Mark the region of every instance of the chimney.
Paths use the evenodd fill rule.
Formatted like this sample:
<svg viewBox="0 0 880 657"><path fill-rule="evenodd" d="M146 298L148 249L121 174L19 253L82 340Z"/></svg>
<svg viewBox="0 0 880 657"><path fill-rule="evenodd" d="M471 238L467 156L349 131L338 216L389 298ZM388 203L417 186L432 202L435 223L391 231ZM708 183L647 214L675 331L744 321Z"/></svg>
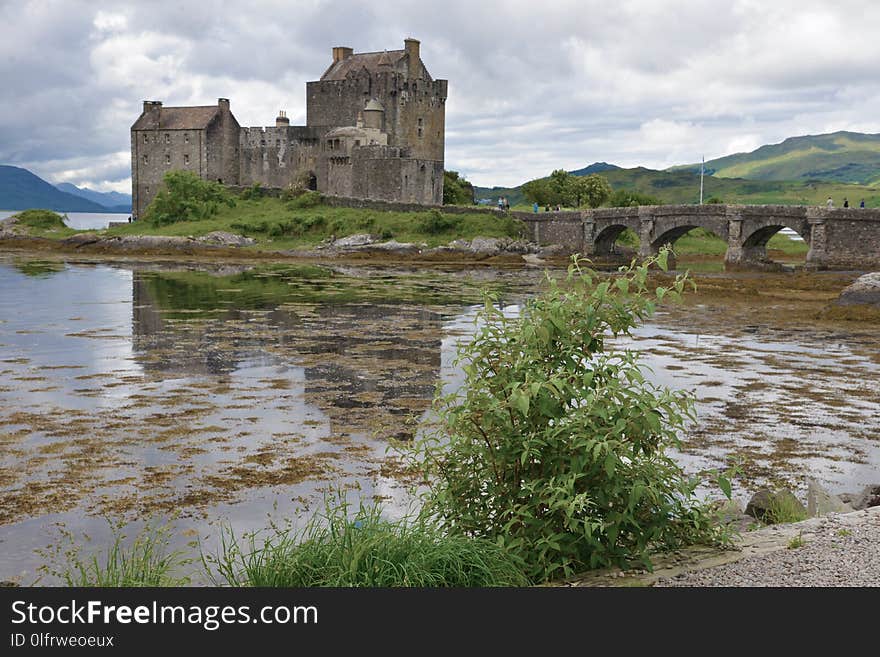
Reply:
<svg viewBox="0 0 880 657"><path fill-rule="evenodd" d="M407 78L412 79L417 78L421 76L421 71L420 56L419 52L420 48L420 42L412 37L405 39L404 43L408 61L408 71Z"/></svg>
<svg viewBox="0 0 880 657"><path fill-rule="evenodd" d="M353 49L349 47L332 47L333 64L339 62L349 57L353 54Z"/></svg>
<svg viewBox="0 0 880 657"><path fill-rule="evenodd" d="M218 98L218 106L221 111L230 112L230 101L225 98Z"/></svg>
<svg viewBox="0 0 880 657"><path fill-rule="evenodd" d="M143 100L143 112L148 113L162 108L162 101L153 101Z"/></svg>
<svg viewBox="0 0 880 657"><path fill-rule="evenodd" d="M280 110L278 115L276 118L276 127L289 127L290 123L289 119L286 115L286 111Z"/></svg>

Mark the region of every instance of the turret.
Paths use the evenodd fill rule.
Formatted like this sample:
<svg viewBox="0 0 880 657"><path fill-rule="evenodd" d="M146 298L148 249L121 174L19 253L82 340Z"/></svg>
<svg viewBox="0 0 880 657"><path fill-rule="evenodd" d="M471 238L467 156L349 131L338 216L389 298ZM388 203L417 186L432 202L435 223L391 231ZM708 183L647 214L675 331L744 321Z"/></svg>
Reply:
<svg viewBox="0 0 880 657"><path fill-rule="evenodd" d="M370 99L362 112L364 127L369 128L374 128L380 130L384 130L384 124L385 108L375 99Z"/></svg>

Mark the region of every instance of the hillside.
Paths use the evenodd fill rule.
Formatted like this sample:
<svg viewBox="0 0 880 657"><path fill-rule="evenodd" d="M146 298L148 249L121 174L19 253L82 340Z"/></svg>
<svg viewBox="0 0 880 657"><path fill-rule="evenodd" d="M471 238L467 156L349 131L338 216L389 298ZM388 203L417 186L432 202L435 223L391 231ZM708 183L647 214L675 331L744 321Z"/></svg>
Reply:
<svg viewBox="0 0 880 657"><path fill-rule="evenodd" d="M706 173L719 178L740 178L754 180L777 180L796 181L819 180L830 182L880 184L880 134L866 134L842 131L828 134L793 137L776 144L763 146L749 153L739 153L705 162ZM683 171L699 172L699 163L670 168L670 172Z"/></svg>
<svg viewBox="0 0 880 657"><path fill-rule="evenodd" d="M99 204L105 206L109 211L123 213L131 213L131 195L114 192L99 192L86 188L80 188L70 183L58 183L55 187L64 192L78 196Z"/></svg>
<svg viewBox="0 0 880 657"><path fill-rule="evenodd" d="M84 198L64 192L25 169L6 165L0 165L0 210L22 210L32 208L39 208L63 212L80 212L103 213L111 211L104 206Z"/></svg>
<svg viewBox="0 0 880 657"><path fill-rule="evenodd" d="M726 203L802 205L822 205L830 195L839 208L845 196L855 205L863 197L868 207L880 207L880 185L859 185L836 182L751 180L705 176L704 181L704 201L715 198ZM683 204L699 202L700 175L689 170L660 171L639 167L630 169L616 168L603 170L600 175L607 178L613 189L623 189L632 190L658 198L663 204ZM500 196L506 196L512 205L527 205L520 188L484 188L476 187L476 199L490 199L494 202Z"/></svg>

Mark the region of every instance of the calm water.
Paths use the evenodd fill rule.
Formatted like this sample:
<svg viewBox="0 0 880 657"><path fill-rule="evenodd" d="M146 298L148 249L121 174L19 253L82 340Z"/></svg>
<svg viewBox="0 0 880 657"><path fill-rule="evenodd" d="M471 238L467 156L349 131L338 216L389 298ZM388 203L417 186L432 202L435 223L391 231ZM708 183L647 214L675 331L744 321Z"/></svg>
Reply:
<svg viewBox="0 0 880 657"><path fill-rule="evenodd" d="M56 522L101 544L108 535L104 515L131 521L180 514L176 522L180 544L200 537L210 548L222 522L239 531L261 528L315 505L325 491L345 486L385 501L390 514L402 513L413 504L403 477L386 450L389 438L411 439L439 381L454 390L462 376L453 363L456 343L471 331L483 286L495 290L511 315L539 288L542 274L536 270L431 271L302 266L196 268L65 264L0 257L0 578L31 582L40 559L34 552L56 538ZM806 476L817 476L834 492L853 490L876 479L880 458L877 333L789 332L738 321L707 322L711 309L691 308L660 315L619 346L643 349L659 383L697 391L699 419L678 456L689 470L721 466L729 453L746 460L750 468L736 491L740 500L764 482L803 486Z"/></svg>
<svg viewBox="0 0 880 657"><path fill-rule="evenodd" d="M89 213L71 212L69 213L59 213L68 217L66 224L71 228L79 230L94 230L108 228L110 221L120 221L124 222L128 220L130 214L108 213ZM15 214L20 211L4 211L0 210L0 220L4 219Z"/></svg>

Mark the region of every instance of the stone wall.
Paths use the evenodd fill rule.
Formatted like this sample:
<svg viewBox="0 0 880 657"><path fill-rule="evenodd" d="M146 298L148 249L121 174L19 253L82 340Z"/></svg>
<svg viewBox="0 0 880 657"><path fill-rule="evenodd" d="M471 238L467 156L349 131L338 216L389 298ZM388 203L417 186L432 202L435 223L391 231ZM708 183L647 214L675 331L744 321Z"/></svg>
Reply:
<svg viewBox="0 0 880 657"><path fill-rule="evenodd" d="M242 128L240 132L240 184L247 186L257 183L267 187L285 187L297 181L299 177L315 173L317 157L320 151L320 131L302 126L277 126L273 127L254 127Z"/></svg>

